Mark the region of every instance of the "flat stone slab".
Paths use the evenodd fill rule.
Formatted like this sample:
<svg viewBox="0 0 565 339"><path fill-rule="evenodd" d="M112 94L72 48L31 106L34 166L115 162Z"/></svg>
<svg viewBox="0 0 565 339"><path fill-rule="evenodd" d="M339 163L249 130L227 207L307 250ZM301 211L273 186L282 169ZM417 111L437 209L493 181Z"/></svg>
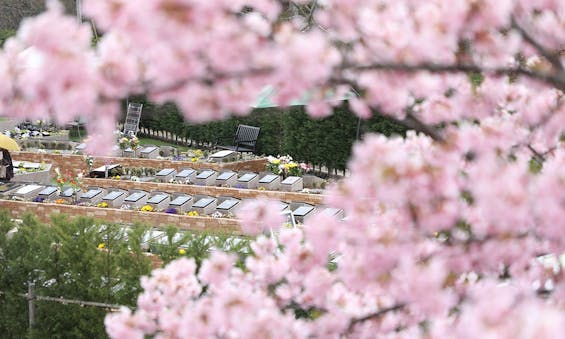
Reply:
<svg viewBox="0 0 565 339"><path fill-rule="evenodd" d="M233 161L237 160L237 153L234 151L227 150L223 150L214 153L209 156L209 161L212 162L222 162Z"/></svg>

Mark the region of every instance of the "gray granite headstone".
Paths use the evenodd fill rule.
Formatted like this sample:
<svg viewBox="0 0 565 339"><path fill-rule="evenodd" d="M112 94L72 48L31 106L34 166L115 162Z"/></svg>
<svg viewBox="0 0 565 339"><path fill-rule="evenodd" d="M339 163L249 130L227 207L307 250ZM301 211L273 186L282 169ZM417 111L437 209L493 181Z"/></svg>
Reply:
<svg viewBox="0 0 565 339"><path fill-rule="evenodd" d="M252 189L256 189L258 186L259 177L258 174L254 173L246 173L244 174L238 178L237 183L237 187L239 188Z"/></svg>

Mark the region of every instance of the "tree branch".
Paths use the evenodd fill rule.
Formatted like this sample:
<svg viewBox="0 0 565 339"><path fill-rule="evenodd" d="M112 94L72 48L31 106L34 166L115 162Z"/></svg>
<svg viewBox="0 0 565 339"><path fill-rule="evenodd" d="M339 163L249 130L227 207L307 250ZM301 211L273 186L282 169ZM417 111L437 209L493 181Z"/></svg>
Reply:
<svg viewBox="0 0 565 339"><path fill-rule="evenodd" d="M533 158L539 165L543 165L544 161L545 161L545 157L540 153L530 144L528 144L527 147L533 154Z"/></svg>
<svg viewBox="0 0 565 339"><path fill-rule="evenodd" d="M551 52L546 48L529 33L519 24L513 15L511 18L511 27L517 30L520 34L524 40L537 50L539 54L549 61L560 75L564 70L563 65L560 60L557 54Z"/></svg>
<svg viewBox="0 0 565 339"><path fill-rule="evenodd" d="M389 116L392 120L406 127L422 133L429 136L435 141L442 143L446 141L445 140L438 130L424 123L411 113L408 113L405 119L400 120L393 117Z"/></svg>
<svg viewBox="0 0 565 339"><path fill-rule="evenodd" d="M317 0L314 0L309 13L307 17L306 18L306 26L301 30L304 31L305 31L311 28L313 23L313 19L314 13L317 7Z"/></svg>
<svg viewBox="0 0 565 339"><path fill-rule="evenodd" d="M550 84L556 88L565 91L565 76L537 72L526 69L522 67L482 67L477 65L457 64L440 64L429 62L425 62L414 64L387 62L378 63L361 65L349 64L344 64L340 69L345 70L364 71L377 70L395 72L402 72L413 73L426 71L432 73L458 73L462 72L467 73L471 72L482 73L493 75L523 75L536 80Z"/></svg>
<svg viewBox="0 0 565 339"><path fill-rule="evenodd" d="M371 313L359 318L355 318L350 321L348 328L345 334L350 333L357 324L367 321L367 320L376 319L390 312L394 312L399 310L405 307L407 305L405 304L397 304L390 307L385 308L381 309L380 310L373 313Z"/></svg>

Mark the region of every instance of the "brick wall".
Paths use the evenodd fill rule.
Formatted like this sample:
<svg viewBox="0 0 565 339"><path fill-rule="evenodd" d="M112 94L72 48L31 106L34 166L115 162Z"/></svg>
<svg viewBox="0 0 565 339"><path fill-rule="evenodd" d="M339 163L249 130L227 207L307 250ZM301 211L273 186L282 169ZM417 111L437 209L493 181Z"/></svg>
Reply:
<svg viewBox="0 0 565 339"><path fill-rule="evenodd" d="M262 197L279 200L287 202L303 202L316 205L323 203L325 196L316 194L308 194L291 192L271 191L267 191L247 189L228 188L220 187L177 184L146 182L137 182L126 180L98 179L90 178L86 178L83 183L88 186L95 186L107 188L118 188L126 190L138 189L148 191L160 191L172 193L183 193L193 195L228 196L242 199L246 199Z"/></svg>
<svg viewBox="0 0 565 339"><path fill-rule="evenodd" d="M236 171L250 171L257 172L264 171L267 160L264 158L252 160L223 163L204 163L200 162L194 163L187 161L176 161L164 159L129 158L117 157L94 157L94 168L100 167L106 164L119 164L126 168L151 168L155 169L172 168L178 170L182 168L189 167L195 169L209 168L216 170L228 169ZM88 170L83 155L56 154L48 153L39 153L21 151L12 153L12 160L23 161L52 163L52 171L58 167L63 171Z"/></svg>
<svg viewBox="0 0 565 339"><path fill-rule="evenodd" d="M213 232L217 233L230 232L237 234L241 234L241 229L237 220L224 218L194 217L183 215L177 215L155 212L145 212L130 210L125 210L69 205L46 203L39 203L16 201L0 200L0 208L10 210L14 218L20 218L26 213L31 213L36 215L41 222L48 223L50 220L50 216L56 214L65 214L72 218L79 216L90 217L114 223L120 223L132 225L138 222L145 225L159 227L165 227L171 225L184 230Z"/></svg>

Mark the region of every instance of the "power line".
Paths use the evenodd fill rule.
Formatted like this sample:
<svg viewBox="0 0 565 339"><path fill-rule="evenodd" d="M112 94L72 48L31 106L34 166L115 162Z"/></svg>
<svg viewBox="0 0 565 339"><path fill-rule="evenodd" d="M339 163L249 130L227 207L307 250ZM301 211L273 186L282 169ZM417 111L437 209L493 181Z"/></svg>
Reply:
<svg viewBox="0 0 565 339"><path fill-rule="evenodd" d="M119 310L123 305L105 303L88 301L72 299L68 299L61 297L57 297L43 296L33 295L33 292L29 293L21 293L13 294L27 299L33 301L33 300L55 302L63 304L75 304L81 306L85 306L105 308L113 310ZM0 291L0 295L3 294L12 294L12 293Z"/></svg>

